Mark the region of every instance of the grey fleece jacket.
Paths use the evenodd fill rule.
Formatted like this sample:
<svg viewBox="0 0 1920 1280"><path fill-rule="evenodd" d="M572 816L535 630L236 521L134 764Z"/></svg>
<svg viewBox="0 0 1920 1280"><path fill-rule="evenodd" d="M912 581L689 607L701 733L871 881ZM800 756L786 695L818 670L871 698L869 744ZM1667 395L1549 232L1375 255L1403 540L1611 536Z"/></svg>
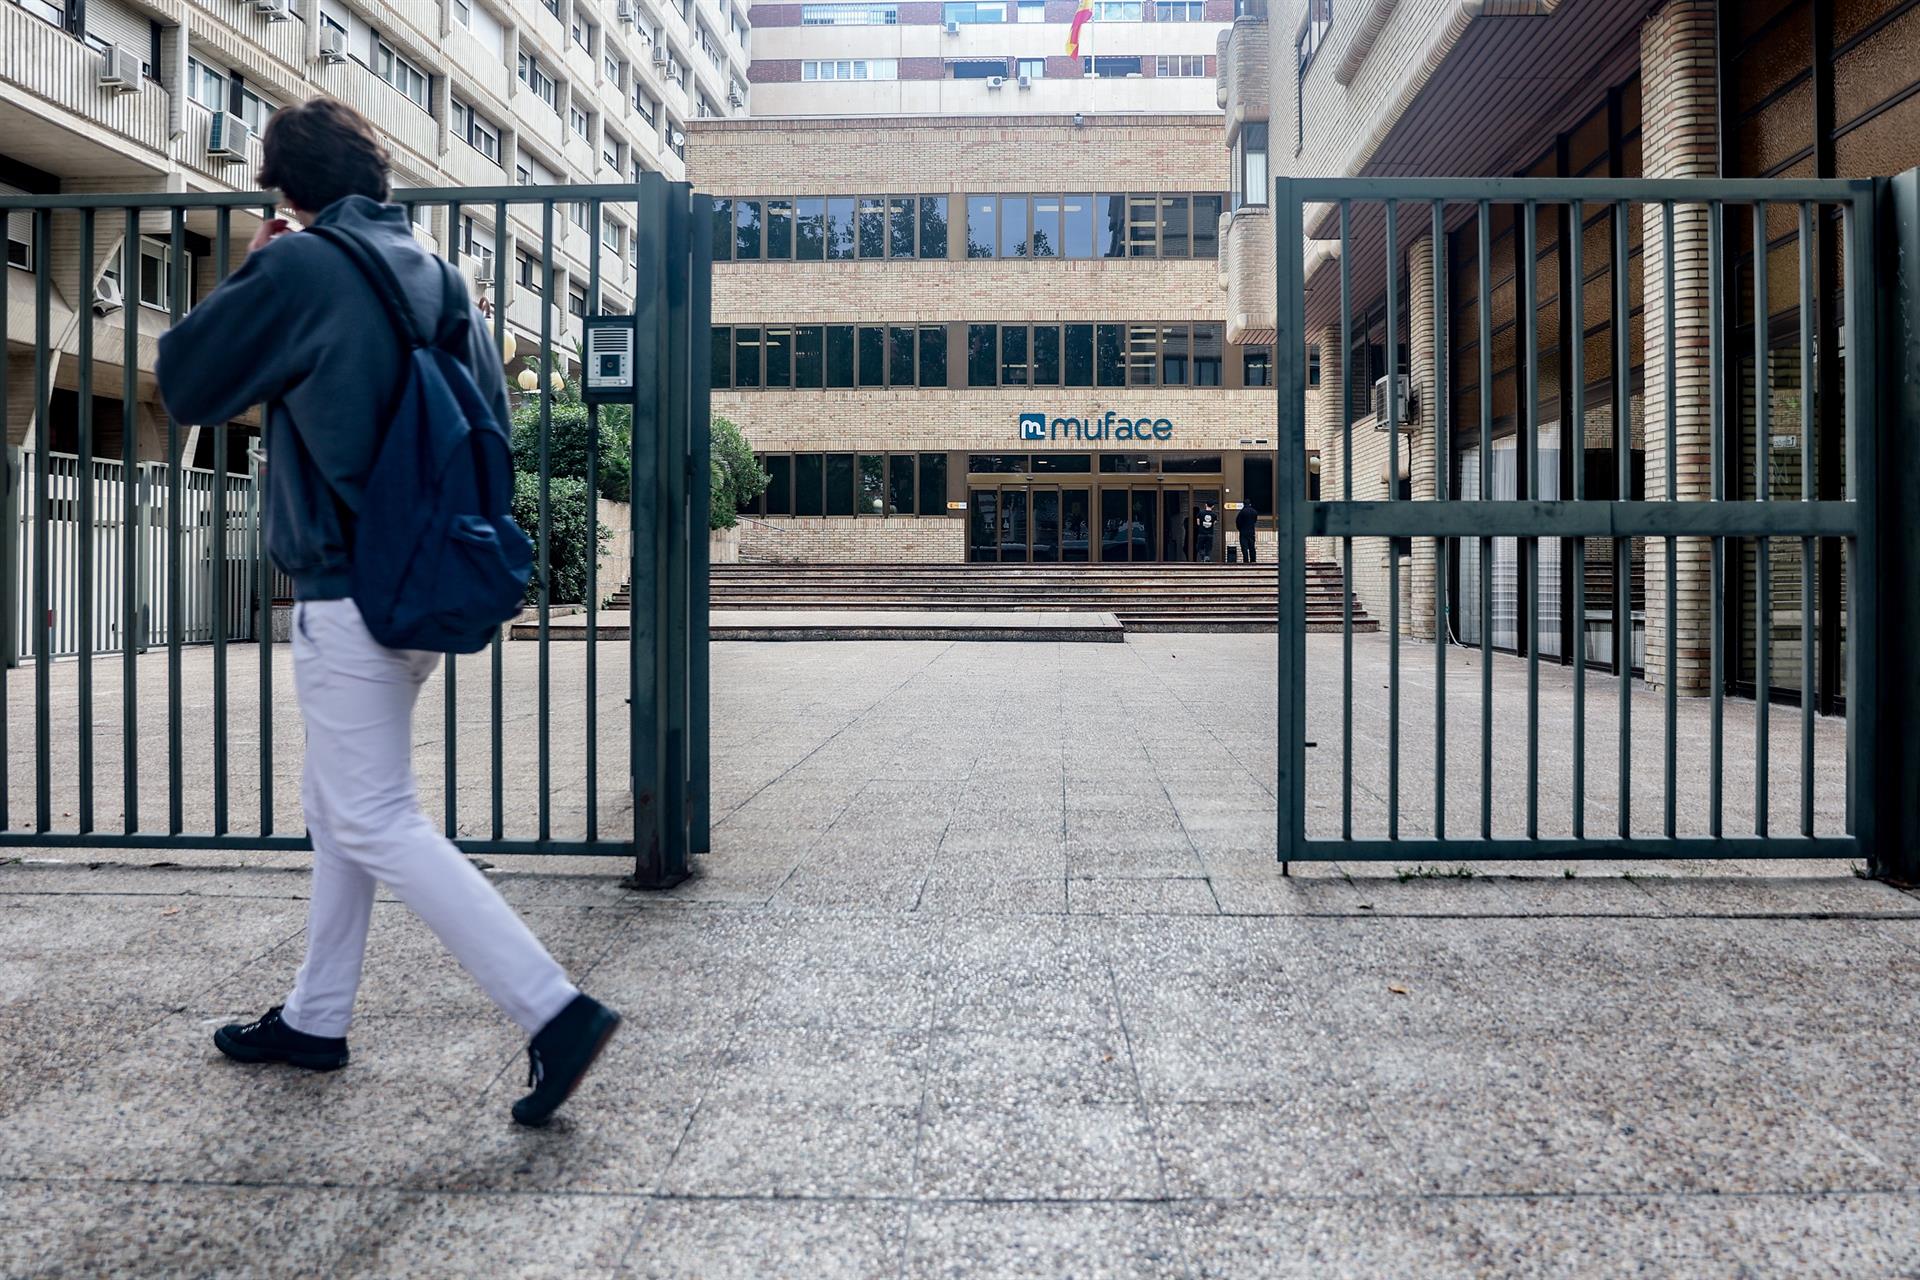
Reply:
<svg viewBox="0 0 1920 1280"><path fill-rule="evenodd" d="M314 235L285 234L261 249L159 340L158 380L167 409L180 423L207 424L232 419L256 404L266 404L266 541L271 558L294 579L296 598L309 601L347 597L354 523L399 381L405 351L376 293L344 251ZM314 221L356 232L390 263L421 323L437 327L443 304L443 277L435 259L414 240L404 208L353 195L331 204ZM469 328L467 367L503 425L509 421L504 372L487 323L476 310Z"/></svg>

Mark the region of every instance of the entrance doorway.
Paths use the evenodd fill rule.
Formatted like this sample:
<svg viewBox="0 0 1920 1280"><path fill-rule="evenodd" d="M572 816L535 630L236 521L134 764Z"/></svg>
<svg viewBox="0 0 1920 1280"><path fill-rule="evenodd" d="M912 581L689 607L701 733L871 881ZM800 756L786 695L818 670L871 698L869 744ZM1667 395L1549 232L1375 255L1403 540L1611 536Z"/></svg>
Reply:
<svg viewBox="0 0 1920 1280"><path fill-rule="evenodd" d="M1182 485L1111 484L1097 486L1003 483L968 488L969 561L976 563L1190 563L1222 561L1224 548L1219 533L1219 489ZM1201 508L1211 502L1215 517L1212 539L1203 539L1199 526Z"/></svg>

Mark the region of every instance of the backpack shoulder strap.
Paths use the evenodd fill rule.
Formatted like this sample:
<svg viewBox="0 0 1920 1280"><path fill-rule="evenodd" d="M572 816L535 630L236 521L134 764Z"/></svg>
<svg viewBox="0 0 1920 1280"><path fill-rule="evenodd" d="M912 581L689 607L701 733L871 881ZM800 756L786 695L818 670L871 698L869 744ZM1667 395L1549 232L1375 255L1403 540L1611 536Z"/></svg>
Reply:
<svg viewBox="0 0 1920 1280"><path fill-rule="evenodd" d="M358 269L381 301L395 330L407 346L416 348L431 345L435 335L421 326L391 266L359 236L336 227L321 225L309 228L305 234L314 234L339 248Z"/></svg>

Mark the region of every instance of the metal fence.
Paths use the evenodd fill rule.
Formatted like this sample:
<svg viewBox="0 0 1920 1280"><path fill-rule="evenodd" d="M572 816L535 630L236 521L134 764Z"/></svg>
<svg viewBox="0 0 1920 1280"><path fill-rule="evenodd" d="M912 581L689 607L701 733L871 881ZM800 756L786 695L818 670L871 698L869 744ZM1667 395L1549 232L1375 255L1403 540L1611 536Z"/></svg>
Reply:
<svg viewBox="0 0 1920 1280"><path fill-rule="evenodd" d="M152 340L193 305L189 290L223 281L272 204L263 193L0 197L0 216L27 214L33 243L32 313L23 326L0 289L0 334L31 333L31 385L8 387L9 363L0 359L0 404L10 405L9 438L31 443L7 454L6 510L0 510L0 643L21 665L0 662L0 847L305 848L290 757L299 750L285 647L274 643L272 614L288 583L265 559L254 478L189 468L182 454L189 430L152 402ZM707 843L706 537L708 486L707 395L708 244L694 230L691 189L650 174L634 185L403 190L395 194L485 297L496 343L515 330L547 359L569 350L586 315L631 314L640 376L629 401L632 614L618 641L558 640L549 590L555 559L572 551L586 564L586 637L598 637L604 595L593 549L556 542L551 461L555 391L544 374L522 407L534 420L527 470L537 491L537 571L520 644L499 636L485 653L446 661L416 726L416 768L448 835L470 852L634 856L637 884L673 884ZM600 405L590 407L586 491L598 489ZM118 394L119 440L100 450L95 415ZM226 466L236 426L210 422L211 456ZM145 402L161 429L143 454L138 407Z"/></svg>
<svg viewBox="0 0 1920 1280"><path fill-rule="evenodd" d="M1310 502L1304 484L1308 285L1300 253L1278 255L1281 573L1278 829L1281 861L1678 857L1866 857L1878 868L1914 865L1912 837L1888 826L1896 788L1920 785L1910 763L1889 768L1872 756L1890 743L1881 702L1912 675L1891 666L1882 603L1894 591L1882 550L1912 551L1920 486L1886 463L1897 417L1883 412L1917 366L1913 298L1878 277L1894 256L1877 207L1887 200L1887 181L1429 180L1279 179L1275 201L1283 247L1316 233L1339 241L1318 289L1338 289L1337 332L1342 358L1355 351L1356 312L1384 288L1386 386L1420 361L1436 392L1419 409L1432 453L1421 501L1388 482L1383 500L1355 500L1355 379L1319 390L1339 411L1318 446L1341 480ZM1384 830L1361 830L1354 816L1356 704L1350 598L1339 661L1340 833L1308 833L1308 694L1304 572L1308 537L1331 538L1351 571L1358 539L1386 546L1389 655L1385 720ZM1609 619L1634 616L1633 579L1645 567L1669 584L1648 621L1667 638L1660 716L1649 724L1624 654L1614 664L1611 758L1589 760L1588 661L1571 661L1571 722L1542 721L1540 634L1516 641L1525 665L1525 715L1495 715L1495 560L1517 572L1517 612L1534 620L1566 564L1576 653L1585 653L1590 606ZM1843 650L1832 653L1846 710L1844 830L1815 825L1816 593L1822 563L1845 574ZM1704 554L1710 619L1704 753L1678 746L1679 560ZM1741 659L1762 674L1751 716L1752 793L1739 796L1743 830L1729 820L1727 700L1735 614L1749 604L1756 618ZM1770 686L1783 667L1797 686L1800 785L1794 813L1770 812ZM1556 217L1562 305L1578 289L1550 412L1541 380L1541 228ZM1406 661L1431 662L1419 678L1434 700L1418 750L1431 754L1430 810L1409 814L1403 802ZM1480 681L1470 742L1449 742L1449 660L1464 607ZM1775 661L1770 557L1792 556L1801 625L1796 663ZM1417 547L1433 581L1428 656L1403 658L1403 594ZM1525 736L1524 800L1495 817L1495 747ZM1638 498L1632 438L1639 372L1657 382L1645 453L1660 465ZM1511 218L1513 279L1491 279L1489 227ZM1413 314L1400 266L1412 256L1432 283L1431 314ZM1502 494L1491 469L1499 413L1519 470ZM1569 776L1542 780L1542 734L1564 735ZM1513 351L1512 404L1499 407L1491 365L1496 344ZM1706 340L1676 349L1681 307L1705 305ZM1542 473L1542 438L1556 430L1571 488ZM1572 793L1564 827L1542 821L1542 784ZM1664 786L1636 796L1633 763L1658 754ZM1397 459L1404 409L1389 393L1380 424ZM1599 778L1610 792L1606 830L1588 821L1588 789ZM1877 329L1890 306L1906 318L1891 359ZM1705 368L1707 427L1680 391ZM1610 451L1618 470L1589 481L1588 447ZM1748 247L1737 288L1727 274L1736 229ZM1704 815L1679 800L1699 774L1706 778ZM1612 560L1590 605L1588 554ZM1800 392L1797 403L1778 394L1783 352ZM1816 340L1815 314L1830 317L1840 342ZM1832 269L1820 257L1816 226L1831 228ZM1466 273L1449 263L1449 244L1473 251ZM1691 258L1676 250L1676 221L1693 237ZM1681 489L1687 471L1708 476L1704 492ZM1904 508L1892 540L1885 531L1897 493ZM1455 352L1471 350L1474 367L1450 370ZM1913 198L1908 198L1900 234L1912 239ZM1604 273L1583 265L1583 252L1614 264ZM1705 438L1682 441L1682 414ZM1640 297L1627 263L1646 268ZM1635 340L1650 346L1636 370Z"/></svg>
<svg viewBox="0 0 1920 1280"><path fill-rule="evenodd" d="M41 551L35 473L21 465L17 452L12 465L18 491L6 500L11 565L0 567L0 580L11 584L12 647L0 650L0 659L16 663L34 658L43 634L55 658L118 652L130 634L137 650L167 643L169 616L152 603L171 599L171 563L165 531L172 525L164 464L138 464L129 483L123 462L96 458L84 465L75 454L49 455L46 542L50 617L44 630L35 623L33 566ZM187 468L181 482L182 644L211 644L216 633L215 557L224 559L222 625L229 641L255 640L256 575L263 570L254 479ZM271 598L286 598L286 578L268 566ZM91 595L83 609L79 593L83 560L90 564ZM215 486L224 488L225 529L215 529ZM135 603L130 616L120 605L129 594ZM91 506L91 521L81 524L81 506ZM80 629L84 617L91 629L84 641ZM83 483L91 490L83 503L80 490Z"/></svg>

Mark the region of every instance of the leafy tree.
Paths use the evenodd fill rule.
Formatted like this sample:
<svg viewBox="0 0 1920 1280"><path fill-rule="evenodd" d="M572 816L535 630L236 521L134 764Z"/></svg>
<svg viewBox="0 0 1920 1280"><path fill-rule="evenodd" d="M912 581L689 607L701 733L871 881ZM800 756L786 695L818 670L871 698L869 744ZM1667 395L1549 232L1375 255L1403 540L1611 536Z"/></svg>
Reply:
<svg viewBox="0 0 1920 1280"><path fill-rule="evenodd" d="M736 526L738 508L752 502L768 487L770 477L737 425L728 418L714 416L711 420L711 497L710 528L724 529Z"/></svg>
<svg viewBox="0 0 1920 1280"><path fill-rule="evenodd" d="M586 481L588 477L589 407L577 400L577 389L569 383L568 392L553 398L548 450L550 475ZM599 437L596 478L598 495L613 501L628 502L630 482L631 407L608 404L599 408ZM538 475L540 431L539 397L530 394L514 409L512 439L516 470Z"/></svg>

